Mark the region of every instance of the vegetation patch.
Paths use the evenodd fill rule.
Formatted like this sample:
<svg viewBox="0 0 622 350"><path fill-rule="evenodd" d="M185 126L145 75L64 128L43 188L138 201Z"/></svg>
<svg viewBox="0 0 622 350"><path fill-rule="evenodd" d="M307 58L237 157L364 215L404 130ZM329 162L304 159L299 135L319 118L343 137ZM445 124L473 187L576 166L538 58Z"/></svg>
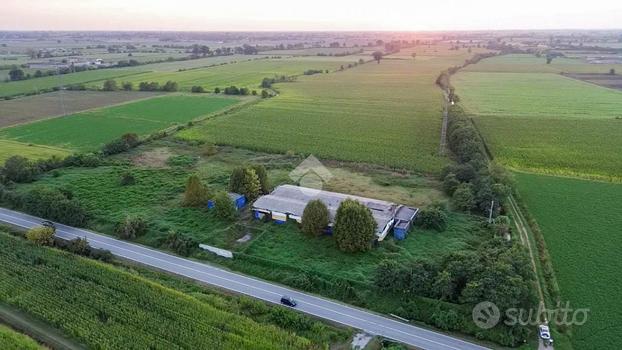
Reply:
<svg viewBox="0 0 622 350"><path fill-rule="evenodd" d="M80 113L72 115L4 129L0 131L0 137L25 142L30 142L81 151L92 151L97 149L107 142L129 132L135 133L142 136L213 113L222 109L237 104L239 100L231 98L219 98L200 96L166 96L103 109Z"/></svg>
<svg viewBox="0 0 622 350"><path fill-rule="evenodd" d="M622 315L622 305L620 299L613 297L622 286L622 280L619 272L622 268L618 249L622 244L621 236L614 234L622 225L622 221L619 214L622 210L622 185L565 178L521 173L516 173L518 188L523 201L538 222L546 241L561 291L561 302L570 302L570 308L589 308L590 312L584 325L573 327L571 340L574 348L579 349L588 348L617 349L616 335L621 333Z"/></svg>
<svg viewBox="0 0 622 350"><path fill-rule="evenodd" d="M0 324L0 344L4 350L39 350L44 348L35 341L29 337L23 334L17 332L12 329Z"/></svg>
<svg viewBox="0 0 622 350"><path fill-rule="evenodd" d="M19 155L32 160L45 159L50 158L55 156L62 157L69 155L70 152L66 150L54 147L14 141L8 140L0 140L0 165L4 163L9 158L15 155Z"/></svg>

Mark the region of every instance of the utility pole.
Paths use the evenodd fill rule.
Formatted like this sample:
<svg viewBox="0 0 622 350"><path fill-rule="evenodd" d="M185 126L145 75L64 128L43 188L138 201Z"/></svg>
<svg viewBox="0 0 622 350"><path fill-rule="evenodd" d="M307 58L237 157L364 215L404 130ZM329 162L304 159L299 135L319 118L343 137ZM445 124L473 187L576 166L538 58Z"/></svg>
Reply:
<svg viewBox="0 0 622 350"><path fill-rule="evenodd" d="M489 218L488 223L490 224L492 223L492 219L494 204L494 199L493 201L492 199L490 208L489 213Z"/></svg>

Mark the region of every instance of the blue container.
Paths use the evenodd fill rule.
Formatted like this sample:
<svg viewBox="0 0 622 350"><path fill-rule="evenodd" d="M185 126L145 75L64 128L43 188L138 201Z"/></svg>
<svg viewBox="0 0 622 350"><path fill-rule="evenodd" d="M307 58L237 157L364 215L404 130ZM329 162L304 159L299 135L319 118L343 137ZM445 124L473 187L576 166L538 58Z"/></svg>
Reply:
<svg viewBox="0 0 622 350"><path fill-rule="evenodd" d="M394 238L397 240L403 240L406 238L407 234L407 230L400 228L394 228Z"/></svg>
<svg viewBox="0 0 622 350"><path fill-rule="evenodd" d="M210 209L214 208L215 206L215 204L213 200L208 200L207 204L207 208Z"/></svg>

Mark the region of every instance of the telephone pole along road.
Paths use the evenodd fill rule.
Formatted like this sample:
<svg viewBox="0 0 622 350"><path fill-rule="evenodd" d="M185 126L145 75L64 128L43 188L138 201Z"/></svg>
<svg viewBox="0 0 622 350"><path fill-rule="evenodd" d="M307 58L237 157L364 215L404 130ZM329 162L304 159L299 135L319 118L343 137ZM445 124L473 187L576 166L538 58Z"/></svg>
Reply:
<svg viewBox="0 0 622 350"><path fill-rule="evenodd" d="M238 293L243 294L275 304L279 304L281 296L287 295L295 299L298 305L294 309L320 318L362 330L368 333L392 339L417 348L429 350L483 350L487 348L460 339L417 327L350 306L267 282L198 262L99 234L90 231L57 224L56 236L63 239L86 238L91 247L108 250L115 256L145 265ZM43 219L18 212L0 208L0 221L24 229L29 229L40 225Z"/></svg>

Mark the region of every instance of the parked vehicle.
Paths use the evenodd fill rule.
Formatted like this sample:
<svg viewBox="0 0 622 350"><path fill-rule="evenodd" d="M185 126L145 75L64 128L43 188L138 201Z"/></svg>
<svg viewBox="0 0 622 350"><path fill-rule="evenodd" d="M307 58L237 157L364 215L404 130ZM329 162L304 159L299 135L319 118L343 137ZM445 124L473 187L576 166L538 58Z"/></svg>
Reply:
<svg viewBox="0 0 622 350"><path fill-rule="evenodd" d="M543 342L545 346L549 346L553 344L553 340L551 336L549 327L548 326L543 324L538 327L539 333L539 335Z"/></svg>
<svg viewBox="0 0 622 350"><path fill-rule="evenodd" d="M292 307L296 307L297 304L295 300L292 298L288 296L282 296L280 302L285 305L288 306Z"/></svg>

